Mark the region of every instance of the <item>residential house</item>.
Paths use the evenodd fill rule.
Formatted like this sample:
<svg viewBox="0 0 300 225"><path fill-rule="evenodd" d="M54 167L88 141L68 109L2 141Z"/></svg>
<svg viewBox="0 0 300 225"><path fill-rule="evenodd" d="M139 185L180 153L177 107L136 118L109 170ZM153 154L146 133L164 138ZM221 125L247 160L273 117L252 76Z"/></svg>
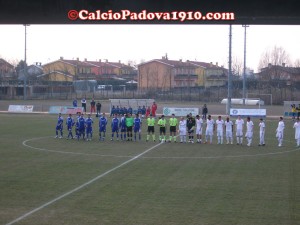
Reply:
<svg viewBox="0 0 300 225"><path fill-rule="evenodd" d="M5 60L1 58L0 59L0 79L3 80L10 80L15 74L15 67L9 63Z"/></svg>
<svg viewBox="0 0 300 225"><path fill-rule="evenodd" d="M197 82L197 76L195 73L196 66L195 66L188 62L184 62L181 60L169 60L166 56L161 59L155 59L138 65L138 88L146 90L151 89L155 89L168 90L174 87L189 87L196 86Z"/></svg>
<svg viewBox="0 0 300 225"><path fill-rule="evenodd" d="M198 86L207 87L218 87L226 85L228 77L228 70L222 67L218 66L218 62L214 65L211 61L210 63L194 61L190 61L191 64L196 66L197 67L195 71L198 76Z"/></svg>
<svg viewBox="0 0 300 225"><path fill-rule="evenodd" d="M274 85L278 84L287 85L291 85L300 82L300 68L298 67L290 67L286 66L284 63L281 65L275 65L269 64L268 67L262 68L260 72L256 74L257 79L258 79L262 82L267 82Z"/></svg>
<svg viewBox="0 0 300 225"><path fill-rule="evenodd" d="M92 71L92 66L86 63L81 61L77 58L76 60L69 60L63 59L63 57L59 58L61 59L43 65L43 69L44 73L43 74L38 76L40 78L44 80L55 81L67 81L82 80L86 80L95 79L95 75Z"/></svg>

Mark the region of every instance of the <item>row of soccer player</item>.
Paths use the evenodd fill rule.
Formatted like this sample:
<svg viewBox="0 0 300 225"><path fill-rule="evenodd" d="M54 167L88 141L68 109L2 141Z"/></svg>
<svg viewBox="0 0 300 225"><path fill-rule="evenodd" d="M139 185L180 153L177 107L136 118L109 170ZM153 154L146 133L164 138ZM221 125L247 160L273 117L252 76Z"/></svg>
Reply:
<svg viewBox="0 0 300 225"><path fill-rule="evenodd" d="M233 137L234 123L227 117L224 122L221 116L215 121L209 116L205 122L198 114L195 119L191 114L187 115L187 118L181 117L179 122L173 113L171 118L167 121L163 115L159 119L157 123L159 127L159 141L166 142L177 141L177 135L179 135L181 143L189 142L194 143L194 132L196 135L197 143L202 143L202 136L204 124L206 125L205 135L205 139L204 143L212 143L213 137L216 129L218 144L223 144L224 129L227 144L233 144ZM138 114L134 117L130 114L128 114L119 118L115 114L111 121L111 140L114 140L115 134L117 139L132 141L134 132L134 140L141 140L141 136L142 120ZM79 140L82 136L82 139L91 140L93 133L93 120L90 115L86 118L82 115L78 115L77 120L74 120L70 114L66 121L68 133L68 138L73 138L72 130L75 125L76 137ZM146 141L149 141L151 134L153 141L156 141L155 131L156 119L151 115L146 119L147 125L147 134ZM239 115L235 122L237 144L242 146L243 140L243 133L244 121ZM99 140L104 140L106 133L108 121L104 112L99 119ZM247 117L246 126L246 131L247 145L251 147L253 136L253 129L254 125L249 116ZM284 126L283 118L281 116L276 131L276 136L278 140L278 146L282 146ZM259 145L264 147L265 143L264 137L266 125L262 118L260 119L259 128ZM63 135L63 118L60 113L59 115L56 127L56 139L58 136L59 131L61 139ZM300 123L298 119L294 126L296 130L295 138L299 147L300 143ZM169 125L170 137L166 139L166 126Z"/></svg>

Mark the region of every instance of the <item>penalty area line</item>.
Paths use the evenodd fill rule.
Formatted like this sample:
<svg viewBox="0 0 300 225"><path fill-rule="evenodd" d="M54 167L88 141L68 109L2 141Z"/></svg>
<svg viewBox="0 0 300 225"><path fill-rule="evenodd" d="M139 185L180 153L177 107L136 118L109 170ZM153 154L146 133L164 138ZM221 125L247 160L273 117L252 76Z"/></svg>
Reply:
<svg viewBox="0 0 300 225"><path fill-rule="evenodd" d="M76 192L82 189L96 181L102 178L120 168L141 157L152 150L160 146L163 143L159 143L155 145L141 153L128 160L109 170L101 174L96 177L77 187L59 196L52 200L47 202L40 206L26 213L19 217L8 223L5 224L7 225L11 225L16 223L26 218L35 213L52 204Z"/></svg>

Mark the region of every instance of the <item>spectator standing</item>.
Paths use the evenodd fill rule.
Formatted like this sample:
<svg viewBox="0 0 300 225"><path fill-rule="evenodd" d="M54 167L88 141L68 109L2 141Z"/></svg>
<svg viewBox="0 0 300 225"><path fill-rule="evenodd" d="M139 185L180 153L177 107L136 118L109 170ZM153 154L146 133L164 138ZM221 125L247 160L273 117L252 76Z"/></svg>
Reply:
<svg viewBox="0 0 300 225"><path fill-rule="evenodd" d="M100 115L101 110L101 106L102 106L100 102L97 102L96 107L97 111L97 115Z"/></svg>
<svg viewBox="0 0 300 225"><path fill-rule="evenodd" d="M153 103L151 107L151 112L153 117L156 117L157 106L156 102L153 102Z"/></svg>
<svg viewBox="0 0 300 225"><path fill-rule="evenodd" d="M81 103L85 113L86 113L86 100L84 97L81 101Z"/></svg>
<svg viewBox="0 0 300 225"><path fill-rule="evenodd" d="M90 103L91 109L91 115L94 111L95 114L96 110L96 103L94 99L94 97Z"/></svg>
<svg viewBox="0 0 300 225"><path fill-rule="evenodd" d="M205 103L202 109L202 117L205 121L208 113L208 109L206 104Z"/></svg>
<svg viewBox="0 0 300 225"><path fill-rule="evenodd" d="M77 100L75 98L73 101L73 107L77 107Z"/></svg>

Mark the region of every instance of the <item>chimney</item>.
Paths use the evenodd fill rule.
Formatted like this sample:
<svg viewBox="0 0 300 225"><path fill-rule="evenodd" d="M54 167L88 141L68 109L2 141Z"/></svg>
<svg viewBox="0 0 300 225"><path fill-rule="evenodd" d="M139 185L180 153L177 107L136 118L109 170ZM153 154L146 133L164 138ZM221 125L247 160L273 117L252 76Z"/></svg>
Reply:
<svg viewBox="0 0 300 225"><path fill-rule="evenodd" d="M60 57L60 60L63 60L63 57Z"/></svg>
<svg viewBox="0 0 300 225"><path fill-rule="evenodd" d="M272 64L270 63L268 63L268 68L271 68Z"/></svg>
<svg viewBox="0 0 300 225"><path fill-rule="evenodd" d="M42 63L40 61L39 66L42 66Z"/></svg>
<svg viewBox="0 0 300 225"><path fill-rule="evenodd" d="M77 56L77 61L79 61L79 58Z"/></svg>
<svg viewBox="0 0 300 225"><path fill-rule="evenodd" d="M186 60L186 62L189 62L189 60Z"/></svg>
<svg viewBox="0 0 300 225"><path fill-rule="evenodd" d="M121 60L119 60L119 63L121 63Z"/></svg>
<svg viewBox="0 0 300 225"><path fill-rule="evenodd" d="M282 67L285 67L285 63L282 63Z"/></svg>
<svg viewBox="0 0 300 225"><path fill-rule="evenodd" d="M106 62L108 62L108 59L106 59Z"/></svg>
<svg viewBox="0 0 300 225"><path fill-rule="evenodd" d="M180 62L182 62L182 59L179 59Z"/></svg>
<svg viewBox="0 0 300 225"><path fill-rule="evenodd" d="M218 62L216 62L216 66L218 67Z"/></svg>
<svg viewBox="0 0 300 225"><path fill-rule="evenodd" d="M38 65L38 62L36 62L36 65Z"/></svg>
<svg viewBox="0 0 300 225"><path fill-rule="evenodd" d="M163 61L165 58L163 55L162 57Z"/></svg>
<svg viewBox="0 0 300 225"><path fill-rule="evenodd" d="M87 59L87 58L85 58L84 60L86 63Z"/></svg>
<svg viewBox="0 0 300 225"><path fill-rule="evenodd" d="M101 59L99 59L99 62L101 62Z"/></svg>
<svg viewBox="0 0 300 225"><path fill-rule="evenodd" d="M214 66L213 65L212 61L211 63L210 61L210 67Z"/></svg>
<svg viewBox="0 0 300 225"><path fill-rule="evenodd" d="M165 57L165 59L168 60L168 56L166 52Z"/></svg>

